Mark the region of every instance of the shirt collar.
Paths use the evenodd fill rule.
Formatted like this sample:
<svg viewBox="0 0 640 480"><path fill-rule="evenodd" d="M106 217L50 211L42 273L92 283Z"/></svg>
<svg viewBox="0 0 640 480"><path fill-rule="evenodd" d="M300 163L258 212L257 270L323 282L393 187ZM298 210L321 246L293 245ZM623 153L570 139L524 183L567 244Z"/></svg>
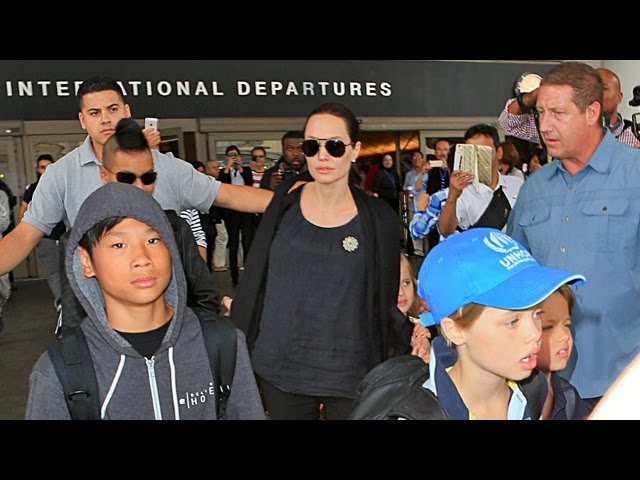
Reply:
<svg viewBox="0 0 640 480"><path fill-rule="evenodd" d="M502 173L498 172L498 177L499 175L498 182L496 189L501 186L504 189L508 188L508 185L506 180L506 176L501 174Z"/></svg>
<svg viewBox="0 0 640 480"><path fill-rule="evenodd" d="M613 151L616 147L616 140L613 134L607 129L605 129L605 135L596 149L590 158L585 168L589 167L600 173L605 173L609 171L613 157ZM551 167L546 169L542 168L538 174L546 174L549 180L553 175L566 170L562 164L562 162L554 158L554 159L551 163Z"/></svg>
<svg viewBox="0 0 640 480"><path fill-rule="evenodd" d="M80 147L80 163L82 166L92 162L96 163L97 165L101 165L96 156L93 150L90 136L88 136Z"/></svg>

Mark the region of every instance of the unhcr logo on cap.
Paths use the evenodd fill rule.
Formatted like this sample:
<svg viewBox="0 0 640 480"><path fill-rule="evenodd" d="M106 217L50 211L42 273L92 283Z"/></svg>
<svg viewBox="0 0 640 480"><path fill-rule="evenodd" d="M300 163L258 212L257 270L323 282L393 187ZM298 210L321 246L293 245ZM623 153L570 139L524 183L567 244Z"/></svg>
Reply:
<svg viewBox="0 0 640 480"><path fill-rule="evenodd" d="M495 252L500 253L507 253L511 251L520 249L521 248L517 242L507 235L503 233L499 232L491 232L488 237L484 237L483 241L485 245Z"/></svg>

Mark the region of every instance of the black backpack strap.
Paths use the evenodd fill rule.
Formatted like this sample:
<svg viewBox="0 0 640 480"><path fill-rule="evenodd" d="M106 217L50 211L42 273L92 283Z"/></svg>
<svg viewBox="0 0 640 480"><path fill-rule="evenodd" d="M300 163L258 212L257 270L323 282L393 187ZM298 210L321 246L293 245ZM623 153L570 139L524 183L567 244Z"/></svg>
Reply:
<svg viewBox="0 0 640 480"><path fill-rule="evenodd" d="M502 185L493 192L492 199L481 216L469 229L482 227L493 228L500 230L506 225L511 208L511 206L507 198L502 189Z"/></svg>
<svg viewBox="0 0 640 480"><path fill-rule="evenodd" d="M237 333L234 324L226 317L219 316L216 320L204 320L199 318L210 363L211 370L214 376L214 380L216 389L216 409L218 419L222 420L226 419L226 409L234 375L236 358L237 342Z"/></svg>
<svg viewBox="0 0 640 480"><path fill-rule="evenodd" d="M537 370L534 370L532 374L526 379L518 383L527 401L532 420L539 420L542 413L542 409L548 392L547 381L543 374Z"/></svg>
<svg viewBox="0 0 640 480"><path fill-rule="evenodd" d="M63 390L68 409L73 420L100 420L100 406L98 385L96 374L85 337L80 327L63 327L53 342L48 345L48 353Z"/></svg>

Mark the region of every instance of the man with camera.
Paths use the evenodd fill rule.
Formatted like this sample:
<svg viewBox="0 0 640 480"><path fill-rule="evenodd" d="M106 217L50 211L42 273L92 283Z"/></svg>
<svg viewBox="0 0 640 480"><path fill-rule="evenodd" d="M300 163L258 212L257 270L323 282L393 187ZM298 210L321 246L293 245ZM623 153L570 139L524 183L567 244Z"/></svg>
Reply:
<svg viewBox="0 0 640 480"><path fill-rule="evenodd" d="M281 142L283 155L278 163L265 171L260 184L260 188L275 191L280 184L286 179L307 171L306 160L302 151L301 145L304 139L304 135L302 131L288 131L282 137Z"/></svg>
<svg viewBox="0 0 640 480"><path fill-rule="evenodd" d="M233 287L237 287L239 282L238 253L241 234L244 259L246 261L254 235L253 214L227 209L224 219L228 234L229 258L231 278ZM242 158L239 149L235 145L231 145L226 148L225 157L227 162L224 169L219 176L219 180L223 183L235 185L243 185L252 186L253 182L253 177L251 169L242 165Z"/></svg>

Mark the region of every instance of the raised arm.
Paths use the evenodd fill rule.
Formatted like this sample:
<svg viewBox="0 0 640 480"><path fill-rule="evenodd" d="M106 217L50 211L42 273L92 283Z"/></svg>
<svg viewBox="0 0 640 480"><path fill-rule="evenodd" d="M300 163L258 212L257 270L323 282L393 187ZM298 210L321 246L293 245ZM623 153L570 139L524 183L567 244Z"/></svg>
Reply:
<svg viewBox="0 0 640 480"><path fill-rule="evenodd" d="M529 110L535 107L538 89L530 93L523 94L521 98L522 107L516 98L509 99L499 117L498 122L500 126L504 129L506 134L512 136L535 143L540 143L540 137L537 130L534 117L527 112L523 112L522 106Z"/></svg>
<svg viewBox="0 0 640 480"><path fill-rule="evenodd" d="M452 173L450 179L450 185L447 200L440 215L439 222L439 228L441 235L445 238L456 230L458 226L457 205L457 201L462 193L463 189L470 185L473 180L473 174L470 172L459 170Z"/></svg>

